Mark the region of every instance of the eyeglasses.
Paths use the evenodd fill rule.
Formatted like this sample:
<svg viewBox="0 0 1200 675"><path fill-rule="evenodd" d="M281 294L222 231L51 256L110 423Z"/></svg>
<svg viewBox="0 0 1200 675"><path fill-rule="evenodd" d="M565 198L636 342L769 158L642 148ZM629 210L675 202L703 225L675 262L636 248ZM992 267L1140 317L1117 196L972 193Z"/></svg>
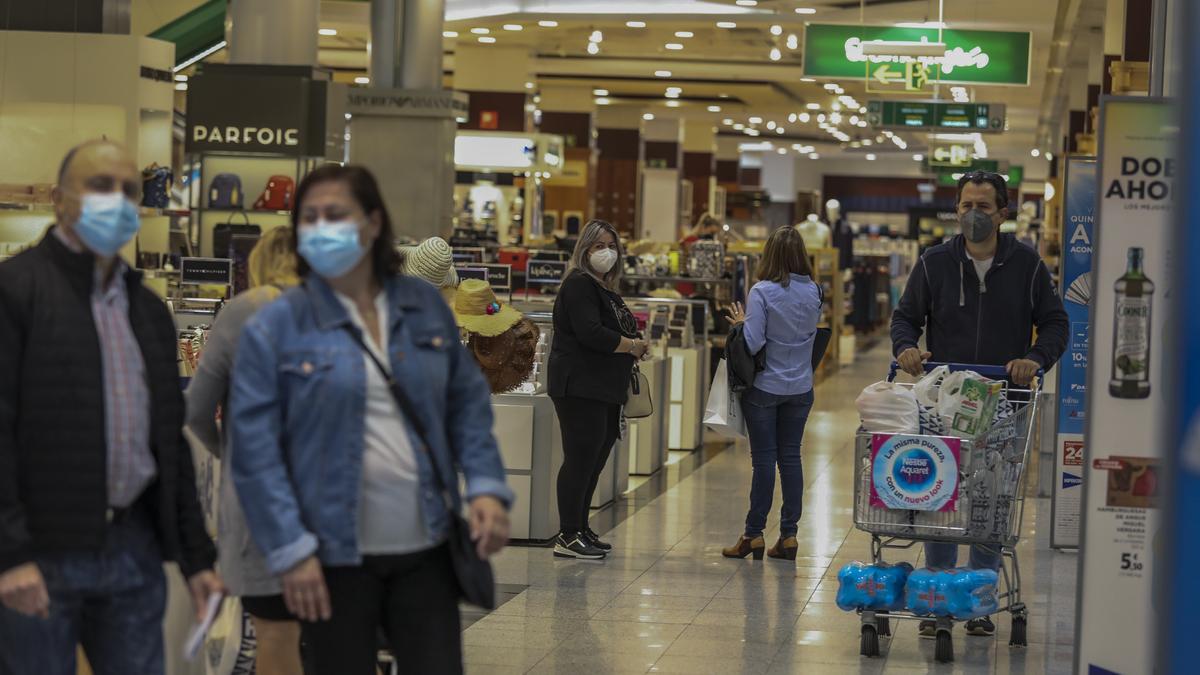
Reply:
<svg viewBox="0 0 1200 675"><path fill-rule="evenodd" d="M985 171L972 171L962 175L958 182L960 187L969 182L987 182L996 185L998 180L998 184L1006 187L1007 185L1003 177L996 173Z"/></svg>

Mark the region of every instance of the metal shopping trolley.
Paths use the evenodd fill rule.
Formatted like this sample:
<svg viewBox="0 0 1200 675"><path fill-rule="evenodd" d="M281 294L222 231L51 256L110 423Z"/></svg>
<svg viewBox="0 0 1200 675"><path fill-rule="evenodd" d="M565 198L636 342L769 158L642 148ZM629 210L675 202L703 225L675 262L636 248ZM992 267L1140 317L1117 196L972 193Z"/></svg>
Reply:
<svg viewBox="0 0 1200 675"><path fill-rule="evenodd" d="M1033 387L1021 389L1005 384L1001 392L1000 417L973 437L960 439L948 436L874 434L860 429L856 436L855 467L855 527L871 534L873 563L882 563L885 549L910 549L918 542L989 545L1000 550L999 605L997 612L1011 613L1011 646L1026 646L1028 609L1021 600L1020 570L1015 547L1019 539L1024 505L1024 483L1038 411L1037 400L1041 377L1040 371ZM929 511L930 503L914 509L892 508L883 503L873 486L876 459L887 460L885 454L876 452L886 437L899 438L904 442L918 444L927 440L931 447L948 444L958 449L957 484L952 487L953 508ZM938 662L953 662L952 618L921 616L908 611L894 612L859 610L862 619L860 649L863 656L879 656L879 636L891 636L890 619L937 621L935 657ZM971 370L987 378L1006 382L1007 374L1003 367L956 364L928 364L925 369L948 365L950 371ZM899 367L893 362L888 380L893 381Z"/></svg>

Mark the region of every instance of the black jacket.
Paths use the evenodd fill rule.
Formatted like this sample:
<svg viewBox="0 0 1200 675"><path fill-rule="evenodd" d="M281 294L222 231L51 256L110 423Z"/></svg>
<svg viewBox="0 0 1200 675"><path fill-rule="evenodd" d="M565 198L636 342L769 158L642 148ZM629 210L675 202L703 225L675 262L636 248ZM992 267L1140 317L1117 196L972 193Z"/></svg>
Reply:
<svg viewBox="0 0 1200 675"><path fill-rule="evenodd" d="M630 354L614 353L622 337L635 337L623 331L617 317L617 311L626 310L622 299L585 273L574 271L561 284L555 303L553 316L554 336L548 367L549 396L558 398L571 397L590 399L612 404L625 404L635 358Z"/></svg>
<svg viewBox="0 0 1200 675"><path fill-rule="evenodd" d="M0 572L31 560L36 553L101 550L107 532L107 447L100 347L91 309L94 259L90 254L75 254L49 232L37 246L0 265ZM186 576L211 567L216 556L205 528L197 494L191 452L182 435L184 409L176 356L177 342L173 321L164 303L140 283L140 274L130 270L124 279L128 285L131 326L144 358L150 397L151 449L157 461L157 476L138 502L153 518L165 559L177 561Z"/></svg>
<svg viewBox="0 0 1200 675"><path fill-rule="evenodd" d="M918 347L923 330L927 330L927 347L933 361L991 365L1004 365L1014 359L1029 358L1049 370L1065 350L1070 330L1067 316L1048 270L1033 249L1021 243L1011 234L1001 233L992 267L986 272L983 292L973 263L967 254L962 234L929 249L914 267L901 300L892 317L891 332L894 356L911 347ZM1034 326L1037 330L1037 342L1031 346Z"/></svg>

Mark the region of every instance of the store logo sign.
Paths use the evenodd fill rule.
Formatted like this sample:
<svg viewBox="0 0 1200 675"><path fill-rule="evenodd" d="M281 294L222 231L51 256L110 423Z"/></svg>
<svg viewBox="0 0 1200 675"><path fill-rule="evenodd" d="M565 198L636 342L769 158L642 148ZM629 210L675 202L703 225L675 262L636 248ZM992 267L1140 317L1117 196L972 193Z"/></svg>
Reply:
<svg viewBox="0 0 1200 675"><path fill-rule="evenodd" d="M195 143L224 144L243 146L252 146L257 145L266 147L299 146L299 128L276 128L245 126L216 126L196 125L192 127L191 140Z"/></svg>
<svg viewBox="0 0 1200 675"><path fill-rule="evenodd" d="M957 510L958 472L961 440L956 438L906 435L874 434L872 438L872 460L871 505L878 508L930 511L953 511Z"/></svg>
<svg viewBox="0 0 1200 675"><path fill-rule="evenodd" d="M991 58L981 46L975 45L968 50L958 47L946 50L942 57L913 57L893 55L864 55L863 50L863 40L856 36L845 40L844 51L846 59L851 62L892 63L918 62L928 65L940 65L943 73L950 74L956 67L984 69L989 65ZM919 42L928 42L927 37L922 36Z"/></svg>

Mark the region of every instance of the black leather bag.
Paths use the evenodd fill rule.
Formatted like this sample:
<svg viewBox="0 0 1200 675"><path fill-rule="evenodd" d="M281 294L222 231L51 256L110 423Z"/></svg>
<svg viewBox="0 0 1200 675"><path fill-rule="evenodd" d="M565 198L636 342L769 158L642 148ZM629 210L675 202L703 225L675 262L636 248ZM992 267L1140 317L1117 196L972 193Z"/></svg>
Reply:
<svg viewBox="0 0 1200 675"><path fill-rule="evenodd" d="M457 485L457 481L452 482L445 477L435 458L430 454L429 459L438 489L442 496L450 520L447 544L463 599L472 604L488 610L495 609L495 583L493 570L490 562L478 556L475 545L471 540L469 523L463 518L450 486ZM351 326L344 326L375 365L387 383L398 406L421 441L427 454L430 446L426 430L412 403L399 384L364 342L361 332Z"/></svg>

